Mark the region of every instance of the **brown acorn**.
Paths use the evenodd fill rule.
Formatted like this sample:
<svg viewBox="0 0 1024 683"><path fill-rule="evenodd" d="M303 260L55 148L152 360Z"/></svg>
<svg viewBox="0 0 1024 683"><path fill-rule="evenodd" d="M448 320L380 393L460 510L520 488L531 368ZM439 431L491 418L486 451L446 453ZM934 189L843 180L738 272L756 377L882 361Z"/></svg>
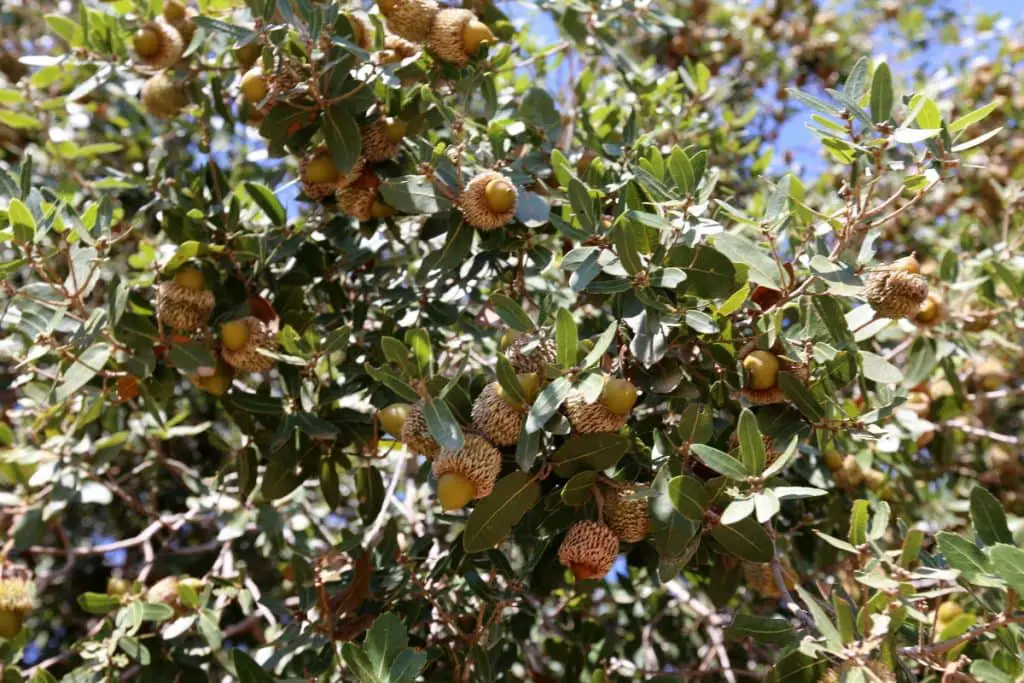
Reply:
<svg viewBox="0 0 1024 683"><path fill-rule="evenodd" d="M928 283L919 273L920 267L915 257L911 255L879 269L869 276L864 291L864 296L879 317L895 319L917 316L928 295Z"/></svg>
<svg viewBox="0 0 1024 683"><path fill-rule="evenodd" d="M501 469L501 453L483 437L468 432L464 437L463 447L457 450L442 448L432 463L432 471L438 482L438 496L443 508L449 510L463 508L470 500L483 498L491 493Z"/></svg>
<svg viewBox="0 0 1024 683"><path fill-rule="evenodd" d="M368 221L375 216L375 207L382 204L379 198L379 189L381 181L372 170L364 170L354 182L338 190L336 194L336 198L340 211L361 221Z"/></svg>
<svg viewBox="0 0 1024 683"><path fill-rule="evenodd" d="M173 280L161 283L158 288L157 307L158 317L163 324L178 330L192 330L205 324L215 305L214 294L206 288L201 271L195 268L185 267L177 271Z"/></svg>
<svg viewBox="0 0 1024 683"><path fill-rule="evenodd" d="M610 571L618 554L619 542L613 530L606 525L595 521L580 521L570 527L559 548L558 555L560 563L569 568L578 580L598 579L603 577Z"/></svg>
<svg viewBox="0 0 1024 683"><path fill-rule="evenodd" d="M196 29L194 19L197 14L195 10L188 8L182 0L167 0L162 11L162 17L179 32L182 39L183 46L187 48L191 42Z"/></svg>
<svg viewBox="0 0 1024 683"><path fill-rule="evenodd" d="M401 441L411 453L421 455L432 460L440 450L440 446L430 433L426 419L422 411L422 403L417 403L411 406L405 418L401 431Z"/></svg>
<svg viewBox="0 0 1024 683"><path fill-rule="evenodd" d="M34 608L35 596L35 587L31 574L27 568L6 564L0 565L0 639L13 639L21 630L24 621Z"/></svg>
<svg viewBox="0 0 1024 683"><path fill-rule="evenodd" d="M639 542L645 538L649 530L650 523L647 498L634 498L635 491L630 489L609 490L604 499L604 518L607 525L621 541L629 543Z"/></svg>
<svg viewBox="0 0 1024 683"><path fill-rule="evenodd" d="M148 78L141 90L141 101L148 112L155 117L162 119L168 119L180 113L189 103L189 96L185 83L176 79L169 71L161 71Z"/></svg>
<svg viewBox="0 0 1024 683"><path fill-rule="evenodd" d="M487 385L475 401L472 408L472 418L474 427L493 444L500 446L510 446L516 444L526 419L528 408L540 387L540 378L536 375L520 375L518 379L527 400L525 404L517 403L507 395L499 382L493 382Z"/></svg>
<svg viewBox="0 0 1024 683"><path fill-rule="evenodd" d="M377 163L386 161L391 159L398 153L401 142L409 126L403 119L382 116L362 128L362 153L369 162Z"/></svg>
<svg viewBox="0 0 1024 683"><path fill-rule="evenodd" d="M543 376L547 365L555 363L557 356L556 344L541 332L520 334L512 339L505 350L505 354L516 373L528 373L539 374Z"/></svg>
<svg viewBox="0 0 1024 683"><path fill-rule="evenodd" d="M485 171L478 174L467 184L459 198L459 206L467 223L474 227L484 231L494 230L511 222L515 215L518 198L518 190L508 177L493 171Z"/></svg>
<svg viewBox="0 0 1024 683"><path fill-rule="evenodd" d="M378 0L378 5L386 20L387 26L392 32L405 39L417 43L423 43L427 41L433 22L440 9L438 3L434 0Z"/></svg>
<svg viewBox="0 0 1024 683"><path fill-rule="evenodd" d="M145 24L137 30L133 36L132 44L138 63L153 70L169 68L179 62L185 46L181 35L177 29L161 17Z"/></svg>
<svg viewBox="0 0 1024 683"><path fill-rule="evenodd" d="M914 322L920 326L928 328L935 327L944 321L946 317L946 308L941 296L936 292L931 291L927 296L914 317Z"/></svg>
<svg viewBox="0 0 1024 683"><path fill-rule="evenodd" d="M488 27L476 17L472 11L464 9L442 9L436 16L430 30L427 42L428 50L437 58L463 68L479 50L481 45L494 41L495 37Z"/></svg>
<svg viewBox="0 0 1024 683"><path fill-rule="evenodd" d="M222 324L220 330L221 356L228 364L236 369L251 372L265 372L274 367L277 362L274 358L260 353L261 350L275 351L277 345L276 340L264 322L253 316L249 316Z"/></svg>

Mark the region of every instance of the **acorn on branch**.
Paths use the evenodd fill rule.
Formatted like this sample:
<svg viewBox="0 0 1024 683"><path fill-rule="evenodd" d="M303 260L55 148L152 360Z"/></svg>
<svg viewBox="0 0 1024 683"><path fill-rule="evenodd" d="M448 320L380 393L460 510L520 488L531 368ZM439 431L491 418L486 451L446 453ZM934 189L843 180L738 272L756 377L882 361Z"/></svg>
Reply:
<svg viewBox="0 0 1024 683"><path fill-rule="evenodd" d="M941 296L936 292L928 292L927 297L920 307L914 318L914 322L920 326L928 328L935 327L944 321L946 317L946 308Z"/></svg>
<svg viewBox="0 0 1024 683"><path fill-rule="evenodd" d="M404 403L394 403L378 411L378 422L382 430L387 433L400 439L403 431L404 425L409 414L412 409L411 405Z"/></svg>
<svg viewBox="0 0 1024 683"><path fill-rule="evenodd" d="M35 588L31 574L27 568L4 564L0 566L0 639L13 639L20 632L25 620L34 608L35 594Z"/></svg>
<svg viewBox="0 0 1024 683"><path fill-rule="evenodd" d="M457 450L443 448L432 463L432 471L438 482L438 498L444 510L462 509L470 500L483 498L491 493L501 469L501 453L483 437L471 433L465 434L463 447Z"/></svg>
<svg viewBox="0 0 1024 683"><path fill-rule="evenodd" d="M332 195L340 189L358 179L364 167L365 163L361 157L350 171L343 173L335 164L329 150L325 147L320 147L300 161L299 174L300 182L304 193L315 201L321 201Z"/></svg>
<svg viewBox="0 0 1024 683"><path fill-rule="evenodd" d="M336 198L340 210L347 215L354 217L361 221L367 221L373 218L383 218L391 215L393 211L390 206L381 201L379 196L380 180L372 170L364 170L355 181L337 191Z"/></svg>
<svg viewBox="0 0 1024 683"><path fill-rule="evenodd" d="M162 18L158 18L143 25L134 34L132 40L132 46L138 61L141 65L154 70L169 68L180 61L184 48L183 38L176 28Z"/></svg>
<svg viewBox="0 0 1024 683"><path fill-rule="evenodd" d="M803 381L807 379L808 373L806 366L792 361L776 351L760 350L752 348L741 356L741 362L746 374L746 383L740 394L754 405L763 405L784 402L788 399L778 383L780 372L786 372Z"/></svg>
<svg viewBox="0 0 1024 683"><path fill-rule="evenodd" d="M423 43L427 41L433 23L440 10L438 3L434 0L378 0L378 6L386 21L388 27L392 32L405 39L417 43Z"/></svg>
<svg viewBox="0 0 1024 683"><path fill-rule="evenodd" d="M570 527L558 550L559 562L571 570L577 580L600 579L610 571L618 554L619 542L613 530L606 525L596 521L579 521Z"/></svg>
<svg viewBox="0 0 1024 683"><path fill-rule="evenodd" d="M192 330L205 324L215 305L214 294L206 288L203 276L199 269L191 267L183 267L178 270L172 280L161 283L158 288L157 309L159 319L165 325L178 330Z"/></svg>
<svg viewBox="0 0 1024 683"><path fill-rule="evenodd" d="M547 365L554 364L557 358L557 350L555 342L541 332L516 334L505 344L508 334L502 338L502 343L505 347L505 354L516 373L527 373L544 375Z"/></svg>
<svg viewBox="0 0 1024 683"><path fill-rule="evenodd" d="M467 223L474 227L484 231L494 230L511 222L515 215L518 198L518 190L508 177L493 171L484 171L473 177L464 189L459 199L459 206Z"/></svg>
<svg viewBox="0 0 1024 683"><path fill-rule="evenodd" d="M896 319L916 316L928 295L928 284L924 277L920 275L920 266L916 258L912 255L896 261L872 274L869 278L864 290L864 296L878 317Z"/></svg>
<svg viewBox="0 0 1024 683"><path fill-rule="evenodd" d="M575 392L569 396L565 403L570 423L575 432L582 434L619 431L625 424L637 398L637 388L625 379L606 378L601 392L597 400L589 404L582 393Z"/></svg>
<svg viewBox="0 0 1024 683"><path fill-rule="evenodd" d="M429 459L436 457L440 450L440 446L430 433L428 424L422 410L422 402L411 405L406 413L401 429L401 441L411 453L421 455Z"/></svg>
<svg viewBox="0 0 1024 683"><path fill-rule="evenodd" d="M191 42L196 29L194 19L197 14L195 10L188 8L182 0L166 0L165 4L162 11L162 17L172 26L177 30L181 37L184 48L187 48Z"/></svg>
<svg viewBox="0 0 1024 683"><path fill-rule="evenodd" d="M480 21L470 9L441 9L437 14L430 29L427 46L431 53L443 61L462 67L466 66L472 56L476 55L482 45L496 41L495 37L487 25Z"/></svg>
<svg viewBox="0 0 1024 683"><path fill-rule="evenodd" d="M141 100L146 110L152 115L161 119L168 119L180 113L189 103L189 96L185 83L174 78L172 73L165 70L152 75L143 85L141 91Z"/></svg>
<svg viewBox="0 0 1024 683"><path fill-rule="evenodd" d="M635 490L629 488L608 491L604 499L603 513L605 521L608 526L621 541L629 543L639 542L645 538L649 530L650 522L647 498L639 498L635 496Z"/></svg>
<svg viewBox="0 0 1024 683"><path fill-rule="evenodd" d="M229 365L220 358L212 373L194 375L189 378L191 383L198 388L214 396L222 396L228 392L232 386L234 375L234 368Z"/></svg>
<svg viewBox="0 0 1024 683"><path fill-rule="evenodd" d="M262 353L261 350L272 351L276 350L276 339L263 321L253 316L248 317L223 323L220 328L221 355L228 364L236 369L249 372L263 372L275 367L277 360Z"/></svg>
<svg viewBox="0 0 1024 683"><path fill-rule="evenodd" d="M472 416L473 426L492 443L498 446L509 446L517 444L529 408L540 389L540 377L535 374L521 374L517 376L526 403L520 403L507 394L499 382L493 382L487 385L477 398L472 407Z"/></svg>
<svg viewBox="0 0 1024 683"><path fill-rule="evenodd" d="M362 128L362 152L368 162L377 163L392 159L397 153L408 128L408 123L399 118L389 117L380 117Z"/></svg>

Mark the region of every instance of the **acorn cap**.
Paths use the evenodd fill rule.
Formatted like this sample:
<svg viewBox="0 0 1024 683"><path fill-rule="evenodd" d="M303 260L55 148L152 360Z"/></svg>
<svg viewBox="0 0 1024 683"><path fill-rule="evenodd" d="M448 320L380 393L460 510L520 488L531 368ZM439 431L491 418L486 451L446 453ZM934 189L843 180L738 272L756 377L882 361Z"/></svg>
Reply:
<svg viewBox="0 0 1024 683"><path fill-rule="evenodd" d="M223 346L221 348L221 355L226 363L237 369L250 372L266 372L275 366L277 362L274 358L260 353L260 349L272 351L276 349L277 345L276 341L264 322L252 315L244 319L247 324L249 333L245 343L240 349L233 351Z"/></svg>
<svg viewBox="0 0 1024 683"><path fill-rule="evenodd" d="M632 498L635 493L634 489L609 490L604 500L604 518L607 525L621 541L629 543L639 542L645 538L649 530L650 523L647 498Z"/></svg>
<svg viewBox="0 0 1024 683"><path fill-rule="evenodd" d="M336 198L339 208L342 212L361 221L369 221L373 216L373 206L378 197L380 182L379 178L370 170L364 170L355 181L337 191Z"/></svg>
<svg viewBox="0 0 1024 683"><path fill-rule="evenodd" d="M505 179L515 192L515 185L505 175L492 171L485 171L478 174L467 184L459 198L459 205L466 221L472 226L484 231L494 230L507 224L513 220L516 210L516 202L509 210L502 212L497 212L491 209L486 198L486 188L494 180Z"/></svg>
<svg viewBox="0 0 1024 683"><path fill-rule="evenodd" d="M776 385L767 389L758 390L747 386L740 390L740 395L753 405L763 405L788 402L788 398L777 382ZM788 373L802 382L806 382L809 377L809 371L806 365L792 361L780 353L772 350L779 363L779 374ZM741 362L748 355L758 349L752 346L739 357Z"/></svg>
<svg viewBox="0 0 1024 683"><path fill-rule="evenodd" d="M537 333L520 334L510 343L505 352L506 356L516 373L538 373L543 376L547 365L555 363L557 358L557 352L555 343L547 337Z"/></svg>
<svg viewBox="0 0 1024 683"><path fill-rule="evenodd" d="M443 475L451 473L461 475L470 481L474 487L473 499L483 498L491 493L501 469L501 453L482 436L469 433L464 436L463 448L456 450L442 448L433 462L432 469L435 478L440 479Z"/></svg>
<svg viewBox="0 0 1024 683"><path fill-rule="evenodd" d="M419 402L411 406L402 428L401 439L407 450L415 454L421 455L429 459L435 458L440 450L440 446L430 434L428 425L422 410L422 403Z"/></svg>
<svg viewBox="0 0 1024 683"><path fill-rule="evenodd" d="M420 51L420 47L414 43L394 34L388 33L385 37L383 47L375 56L375 60L379 63L390 63L403 61L417 55Z"/></svg>
<svg viewBox="0 0 1024 683"><path fill-rule="evenodd" d="M181 59L185 46L182 36L176 28L161 17L149 22L142 26L140 30L152 31L157 35L159 47L157 53L151 57L145 58L135 53L135 60L141 65L150 69L158 70L168 68L178 63Z"/></svg>
<svg viewBox="0 0 1024 683"><path fill-rule="evenodd" d="M486 386L477 398L472 407L472 416L473 426L492 443L499 446L510 446L516 444L526 418L525 406L512 406L504 397L499 382L492 382Z"/></svg>
<svg viewBox="0 0 1024 683"><path fill-rule="evenodd" d="M879 317L897 319L915 316L928 295L928 284L923 276L901 270L888 270L873 274L869 279L864 291L864 296Z"/></svg>
<svg viewBox="0 0 1024 683"><path fill-rule="evenodd" d="M176 80L168 71L161 71L150 77L144 84L141 90L141 101L148 112L158 118L165 119L173 117L188 105L189 101L188 91L184 82Z"/></svg>
<svg viewBox="0 0 1024 683"><path fill-rule="evenodd" d="M443 61L454 64L459 67L463 67L468 63L470 56L465 50L463 36L467 24L476 18L475 12L464 9L442 9L436 16L430 29L427 45L428 50L435 56Z"/></svg>
<svg viewBox="0 0 1024 683"><path fill-rule="evenodd" d="M9 612L24 616L28 615L34 607L35 595L35 586L29 571L21 567L5 566L0 579L0 612Z"/></svg>
<svg viewBox="0 0 1024 683"><path fill-rule="evenodd" d="M163 324L178 330L192 330L205 324L215 305L215 298L213 292L205 289L200 290L188 289L171 280L160 283L158 288L157 309L159 319Z"/></svg>
<svg viewBox="0 0 1024 683"><path fill-rule="evenodd" d="M380 117L361 129L362 137L362 153L369 162L377 163L392 159L397 154L401 142L392 142L386 134L387 122L385 117Z"/></svg>
<svg viewBox="0 0 1024 683"><path fill-rule="evenodd" d="M570 567L578 578L597 578L605 576L611 568L618 554L619 542L613 530L604 524L593 521L582 521L574 524L569 529L558 550L559 561L565 566Z"/></svg>
<svg viewBox="0 0 1024 683"><path fill-rule="evenodd" d="M629 415L623 415L617 414L608 409L599 399L592 403L588 403L581 392L573 392L567 399L565 403L568 418L575 433L584 434L610 432L617 432L627 423Z"/></svg>
<svg viewBox="0 0 1024 683"><path fill-rule="evenodd" d="M434 0L393 0L393 2L380 4L380 8L385 17L387 26L392 32L405 39L417 43L423 43L427 41L433 22L439 11L439 4ZM391 5L388 11L384 11L385 5Z"/></svg>

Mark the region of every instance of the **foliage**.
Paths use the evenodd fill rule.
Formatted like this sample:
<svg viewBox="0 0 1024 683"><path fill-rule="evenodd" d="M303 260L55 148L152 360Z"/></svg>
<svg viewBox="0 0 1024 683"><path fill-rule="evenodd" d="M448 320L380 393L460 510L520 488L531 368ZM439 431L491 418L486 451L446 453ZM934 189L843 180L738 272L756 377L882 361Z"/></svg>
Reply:
<svg viewBox="0 0 1024 683"><path fill-rule="evenodd" d="M236 679L247 683L299 678L364 682L562 680L1018 680L1023 674L1024 534L1021 331L1024 327L1021 112L1023 47L997 17L966 17L940 3L861 0L835 13L815 2L719 2L471 4L495 39L460 64L460 40L399 41L421 29L342 0L201 0L180 17L174 0L79 1L0 4L0 273L4 421L0 422L0 627L2 681ZM610 574L596 546L565 551L570 526L597 519L623 540ZM144 63L136 32L156 22L179 37L172 65ZM463 509L441 510L437 480L451 471L454 490L474 499ZM797 125L808 142L800 160L772 145ZM489 204L493 178L514 188L514 209ZM31 610L10 585L28 569L35 578ZM949 45L972 43L985 61L956 60ZM258 73L260 97L241 94L243 74ZM380 9L417 7L432 14L431 3L393 0ZM945 71L919 57L946 54Z"/></svg>

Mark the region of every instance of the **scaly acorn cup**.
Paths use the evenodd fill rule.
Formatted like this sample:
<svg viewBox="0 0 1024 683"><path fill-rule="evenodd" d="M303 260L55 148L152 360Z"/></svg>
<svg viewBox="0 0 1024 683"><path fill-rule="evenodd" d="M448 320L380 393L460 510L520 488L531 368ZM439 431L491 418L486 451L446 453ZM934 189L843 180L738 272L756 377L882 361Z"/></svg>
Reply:
<svg viewBox="0 0 1024 683"><path fill-rule="evenodd" d="M385 18L388 29L397 35L412 42L421 44L427 41L434 20L440 9L438 3L434 0L378 0L379 9Z"/></svg>
<svg viewBox="0 0 1024 683"><path fill-rule="evenodd" d="M408 126L406 122L398 118L386 117L382 116L362 128L362 152L368 162L377 163L392 159L397 153Z"/></svg>
<svg viewBox="0 0 1024 683"><path fill-rule="evenodd" d="M263 321L252 316L222 324L220 329L221 355L224 360L235 369L251 372L265 372L274 367L277 361L269 356L259 353L261 349L271 351L276 350L276 341Z"/></svg>
<svg viewBox="0 0 1024 683"><path fill-rule="evenodd" d="M574 431L581 434L608 432L616 432L625 425L636 399L636 389L630 382L620 379L606 378L604 388L596 401L588 404L582 393L576 391L568 397L565 404L570 423Z"/></svg>
<svg viewBox="0 0 1024 683"><path fill-rule="evenodd" d="M869 276L863 295L878 317L897 319L916 316L928 295L928 285L924 277L919 274L921 266L912 254L881 268Z"/></svg>
<svg viewBox="0 0 1024 683"><path fill-rule="evenodd" d="M0 568L0 639L12 639L20 632L25 619L32 611L34 606L35 588L30 572L24 568L5 565Z"/></svg>
<svg viewBox="0 0 1024 683"><path fill-rule="evenodd" d="M411 453L421 455L429 459L435 458L440 450L440 446L430 433L428 424L422 410L422 403L416 403L410 407L405 416L404 422L401 428L401 441Z"/></svg>
<svg viewBox="0 0 1024 683"><path fill-rule="evenodd" d="M618 538L612 529L606 525L595 521L582 521L574 524L569 529L558 550L559 562L571 570L577 580L599 579L604 577L610 570L618 554L619 544Z"/></svg>
<svg viewBox="0 0 1024 683"><path fill-rule="evenodd" d="M946 317L946 307L940 294L936 292L929 292L914 318L914 322L921 327L929 328L934 327L942 323Z"/></svg>
<svg viewBox="0 0 1024 683"><path fill-rule="evenodd" d="M431 27L427 43L428 50L435 56L443 61L462 67L466 66L470 58L478 52L481 45L495 41L495 37L486 24L480 21L472 11L464 9L443 9L437 14Z"/></svg>
<svg viewBox="0 0 1024 683"><path fill-rule="evenodd" d="M195 268L185 267L178 270L172 280L161 283L158 289L157 310L160 321L165 325L178 330L192 330L206 323L215 305L215 298L212 292L206 289L201 271Z"/></svg>
<svg viewBox="0 0 1024 683"><path fill-rule="evenodd" d="M145 67L155 70L164 69L173 66L180 61L184 48L183 38L176 28L161 17L145 24L137 30L133 36L132 45L138 63Z"/></svg>
<svg viewBox="0 0 1024 683"><path fill-rule="evenodd" d="M354 217L361 221L367 221L375 217L375 213L382 213L380 207L385 206L379 199L380 180L372 170L364 170L354 182L338 190L336 194L336 199L340 210L347 215Z"/></svg>
<svg viewBox="0 0 1024 683"><path fill-rule="evenodd" d="M469 433L465 434L463 447L457 450L442 449L432 463L432 471L438 482L438 499L444 509L449 510L462 508L471 500L483 498L491 493L501 469L501 453L483 437Z"/></svg>
<svg viewBox="0 0 1024 683"><path fill-rule="evenodd" d="M620 541L631 543L639 542L645 538L649 530L650 522L649 517L648 502L647 498L633 498L634 489L614 489L606 492L603 511L606 524L613 531Z"/></svg>
<svg viewBox="0 0 1024 683"><path fill-rule="evenodd" d="M189 103L189 96L185 83L175 79L172 73L165 70L157 73L150 77L144 84L141 90L141 100L146 110L152 115L161 119L168 119L180 113Z"/></svg>
<svg viewBox="0 0 1024 683"><path fill-rule="evenodd" d="M326 147L321 147L302 159L299 168L299 177L303 192L314 201L321 201L333 195L339 188L344 179L343 175L335 165L331 155Z"/></svg>
<svg viewBox="0 0 1024 683"><path fill-rule="evenodd" d="M196 30L194 19L197 14L195 10L188 8L182 0L167 0L162 11L163 18L178 31L182 39L183 45L186 49L189 46Z"/></svg>
<svg viewBox="0 0 1024 683"><path fill-rule="evenodd" d="M389 33L385 36L383 48L375 54L374 61L379 64L390 64L403 61L417 55L420 51L420 47L414 43L394 34Z"/></svg>
<svg viewBox="0 0 1024 683"><path fill-rule="evenodd" d="M492 443L498 446L511 446L517 444L530 405L540 389L540 377L535 374L525 374L517 376L527 402L518 403L508 396L499 382L493 382L487 385L477 398L472 407L472 416L473 426Z"/></svg>
<svg viewBox="0 0 1024 683"><path fill-rule="evenodd" d="M476 228L485 231L497 229L511 222L515 215L518 198L518 190L508 177L493 171L484 171L473 177L464 189L458 201L460 208L467 223Z"/></svg>
<svg viewBox="0 0 1024 683"><path fill-rule="evenodd" d="M525 333L517 336L509 343L505 351L506 356L516 373L524 373L539 374L543 377L547 365L554 364L557 359L557 348L555 342L542 333Z"/></svg>

